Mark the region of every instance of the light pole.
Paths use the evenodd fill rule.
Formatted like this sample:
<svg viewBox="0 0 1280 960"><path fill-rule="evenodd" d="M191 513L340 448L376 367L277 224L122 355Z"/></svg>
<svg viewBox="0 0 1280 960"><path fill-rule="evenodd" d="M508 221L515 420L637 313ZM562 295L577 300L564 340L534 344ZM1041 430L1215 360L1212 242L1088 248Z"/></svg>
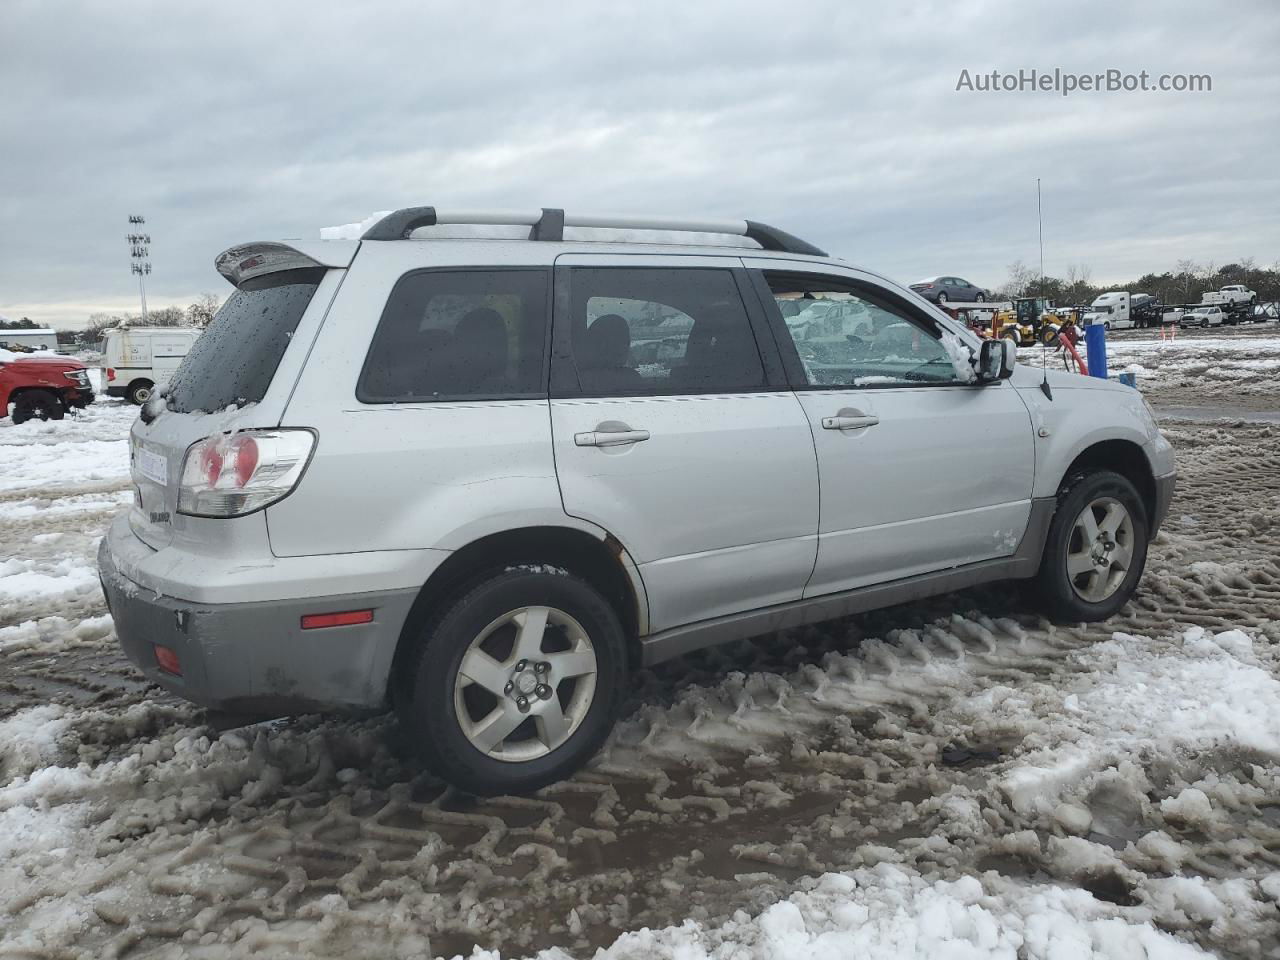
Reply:
<svg viewBox="0 0 1280 960"><path fill-rule="evenodd" d="M151 274L151 264L149 260L149 245L152 241L148 233L129 233L126 238L129 244L131 272L139 277L142 317L143 325L147 323L147 310L145 294L145 276ZM145 217L141 215L129 215L129 222L131 226L140 227L145 225Z"/></svg>

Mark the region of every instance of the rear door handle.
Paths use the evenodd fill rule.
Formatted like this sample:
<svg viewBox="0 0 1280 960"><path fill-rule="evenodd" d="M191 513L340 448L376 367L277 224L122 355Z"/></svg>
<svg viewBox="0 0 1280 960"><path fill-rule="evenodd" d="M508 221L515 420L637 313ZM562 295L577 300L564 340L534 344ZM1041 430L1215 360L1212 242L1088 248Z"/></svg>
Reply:
<svg viewBox="0 0 1280 960"><path fill-rule="evenodd" d="M833 430L839 430L863 428L877 425L880 421L877 416L856 416L839 415L822 418L821 424L824 429Z"/></svg>
<svg viewBox="0 0 1280 960"><path fill-rule="evenodd" d="M629 430L579 432L574 434L574 441L577 446L586 446L603 447L635 443L650 439L650 433L646 430Z"/></svg>

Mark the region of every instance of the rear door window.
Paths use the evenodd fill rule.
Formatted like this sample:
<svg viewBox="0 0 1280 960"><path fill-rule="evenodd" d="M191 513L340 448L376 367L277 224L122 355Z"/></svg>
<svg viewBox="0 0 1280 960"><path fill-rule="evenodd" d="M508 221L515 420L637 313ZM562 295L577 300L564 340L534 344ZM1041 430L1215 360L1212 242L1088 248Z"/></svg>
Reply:
<svg viewBox="0 0 1280 960"><path fill-rule="evenodd" d="M408 274L398 281L387 302L357 386L357 398L364 403L413 402L417 401L546 398L545 370L548 286L548 271L539 269L495 269L491 270L429 270Z"/></svg>
<svg viewBox="0 0 1280 960"><path fill-rule="evenodd" d="M573 362L581 394L592 396L729 392L759 388L766 383L761 356L738 288L731 271L711 268L573 268L570 277L571 304L570 315Z"/></svg>
<svg viewBox="0 0 1280 960"><path fill-rule="evenodd" d="M213 412L235 404L241 406L262 400L300 320L326 271L322 268L273 273L244 282L225 303L179 365L167 390L168 408L182 413Z"/></svg>

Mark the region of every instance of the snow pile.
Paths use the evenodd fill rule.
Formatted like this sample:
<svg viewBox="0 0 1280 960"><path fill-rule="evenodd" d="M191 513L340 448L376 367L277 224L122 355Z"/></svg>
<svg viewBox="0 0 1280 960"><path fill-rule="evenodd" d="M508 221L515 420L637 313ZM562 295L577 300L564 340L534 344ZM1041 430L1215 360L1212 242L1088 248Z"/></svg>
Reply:
<svg viewBox="0 0 1280 960"><path fill-rule="evenodd" d="M623 935L612 947L596 954L595 960L718 960L736 957L753 960L792 960L799 957L870 960L978 960L982 958L1040 960L1144 957L1148 960L1178 960L1211 956L1147 925L1132 925L1117 917L1117 909L1079 890L1067 890L1047 885L1015 886L993 875L930 882L915 871L884 864L848 874L831 874L801 882L801 890L753 918L741 912L723 926L708 930L693 922L659 931L644 930ZM472 960L498 960L498 953L476 950ZM538 955L543 960L555 960L566 955L553 949Z"/></svg>
<svg viewBox="0 0 1280 960"><path fill-rule="evenodd" d="M386 210L376 212L359 222L320 228L320 240L359 240L367 230L384 217L394 211Z"/></svg>
<svg viewBox="0 0 1280 960"><path fill-rule="evenodd" d="M70 412L63 420L31 421L16 426L9 420L0 421L0 492L57 488L77 485L125 483L129 474L128 432L137 415L137 408L124 403L98 401L81 411Z"/></svg>

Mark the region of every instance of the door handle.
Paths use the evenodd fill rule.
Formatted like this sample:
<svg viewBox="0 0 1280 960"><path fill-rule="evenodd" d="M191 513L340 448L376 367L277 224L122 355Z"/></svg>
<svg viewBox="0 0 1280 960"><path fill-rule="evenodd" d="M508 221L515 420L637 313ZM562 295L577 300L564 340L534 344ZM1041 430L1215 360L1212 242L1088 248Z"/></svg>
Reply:
<svg viewBox="0 0 1280 960"><path fill-rule="evenodd" d="M594 431L574 433L574 441L577 446L586 446L603 447L629 444L644 441L650 439L650 433L646 430L627 430Z"/></svg>
<svg viewBox="0 0 1280 960"><path fill-rule="evenodd" d="M835 430L858 429L877 425L880 421L877 416L858 415L858 416L839 415L822 418L821 424L824 429Z"/></svg>

